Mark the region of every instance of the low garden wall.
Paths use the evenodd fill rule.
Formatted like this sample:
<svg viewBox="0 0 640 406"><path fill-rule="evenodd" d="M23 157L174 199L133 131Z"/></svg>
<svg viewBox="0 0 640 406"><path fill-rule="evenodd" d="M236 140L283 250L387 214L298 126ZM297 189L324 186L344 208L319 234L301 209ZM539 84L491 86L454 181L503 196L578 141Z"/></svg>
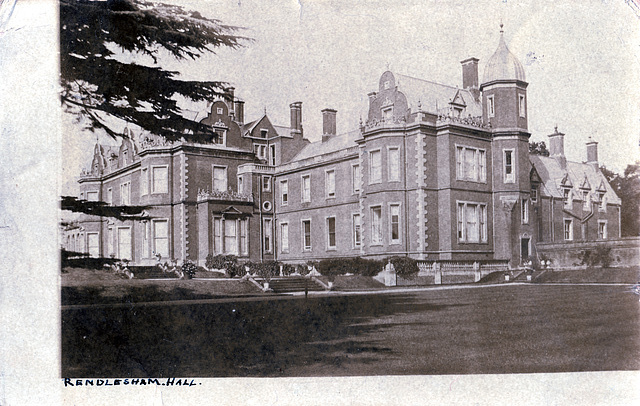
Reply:
<svg viewBox="0 0 640 406"><path fill-rule="evenodd" d="M585 241L568 243L564 242L560 243L538 243L536 247L539 259L543 257L551 260L551 266L555 269L582 269L590 265L588 259L592 261L596 260L604 260L609 262L608 266L613 267L627 267L640 265L640 237L624 237L626 238L611 239L599 241ZM605 265L601 263L596 265Z"/></svg>

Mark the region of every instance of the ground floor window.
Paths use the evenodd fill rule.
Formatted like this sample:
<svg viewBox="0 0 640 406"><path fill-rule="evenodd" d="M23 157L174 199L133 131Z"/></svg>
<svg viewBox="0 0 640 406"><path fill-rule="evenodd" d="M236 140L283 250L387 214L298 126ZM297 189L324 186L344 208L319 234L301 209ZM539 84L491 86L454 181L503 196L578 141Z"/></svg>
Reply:
<svg viewBox="0 0 640 406"><path fill-rule="evenodd" d="M263 229L264 237L264 248L265 252L269 253L272 251L273 247L273 240L272 235L273 237L272 226L272 219L268 218L264 219L264 231Z"/></svg>
<svg viewBox="0 0 640 406"><path fill-rule="evenodd" d="M327 249L336 249L336 221L335 217L331 217L327 218Z"/></svg>
<svg viewBox="0 0 640 406"><path fill-rule="evenodd" d="M289 252L289 232L288 228L289 224L287 223L281 223L280 226L280 234L281 248L281 252L285 253Z"/></svg>
<svg viewBox="0 0 640 406"><path fill-rule="evenodd" d="M483 242L487 242L487 209L485 204L466 202L458 202L457 211L457 233L459 242L476 243Z"/></svg>
<svg viewBox="0 0 640 406"><path fill-rule="evenodd" d="M607 222L605 221L599 221L598 224L598 239L606 239L607 237Z"/></svg>
<svg viewBox="0 0 640 406"><path fill-rule="evenodd" d="M90 256L96 258L100 256L99 234L97 233L87 233L88 248L88 252Z"/></svg>
<svg viewBox="0 0 640 406"><path fill-rule="evenodd" d="M371 245L378 245L382 244L383 237L382 232L382 227L381 220L382 216L381 207L371 207Z"/></svg>
<svg viewBox="0 0 640 406"><path fill-rule="evenodd" d="M128 227L118 227L118 233L117 238L118 236L117 244L118 250L117 257L122 260L126 259L128 260L132 260L131 249L131 229Z"/></svg>
<svg viewBox="0 0 640 406"><path fill-rule="evenodd" d="M164 258L169 258L169 252L168 229L168 220L153 220L153 225L154 255L160 255Z"/></svg>
<svg viewBox="0 0 640 406"><path fill-rule="evenodd" d="M216 216L213 220L213 250L215 254L241 255L244 256L248 255L248 219L228 219Z"/></svg>
<svg viewBox="0 0 640 406"><path fill-rule="evenodd" d="M311 220L302 220L302 228L303 246L303 250L306 251L311 251L312 248L311 243Z"/></svg>
<svg viewBox="0 0 640 406"><path fill-rule="evenodd" d="M390 207L390 218L391 244L400 244L400 205L396 204L392 204Z"/></svg>

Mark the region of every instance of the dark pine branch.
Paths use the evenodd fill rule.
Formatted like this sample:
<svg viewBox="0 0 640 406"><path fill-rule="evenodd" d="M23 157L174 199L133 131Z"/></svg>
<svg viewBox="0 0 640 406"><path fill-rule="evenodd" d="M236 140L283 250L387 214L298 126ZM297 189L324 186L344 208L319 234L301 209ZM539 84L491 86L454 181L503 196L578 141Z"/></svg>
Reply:
<svg viewBox="0 0 640 406"><path fill-rule="evenodd" d="M150 206L113 206L109 205L105 202L99 201L90 201L78 199L73 196L62 196L60 204L61 209L78 213L103 217L108 217L123 221L130 220L148 220L152 217L143 215L144 211L150 209Z"/></svg>

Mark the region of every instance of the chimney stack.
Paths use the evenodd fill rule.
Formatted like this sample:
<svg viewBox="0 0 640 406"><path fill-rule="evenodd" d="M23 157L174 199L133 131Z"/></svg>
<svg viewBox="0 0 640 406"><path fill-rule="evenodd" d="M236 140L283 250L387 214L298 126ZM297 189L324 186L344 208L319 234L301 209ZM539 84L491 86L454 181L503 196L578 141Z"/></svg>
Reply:
<svg viewBox="0 0 640 406"><path fill-rule="evenodd" d="M336 135L336 115L337 111L333 109L327 108L322 110L323 122L323 129L322 142L326 142L330 137Z"/></svg>
<svg viewBox="0 0 640 406"><path fill-rule="evenodd" d="M292 133L302 134L302 102L295 102L290 104L290 120L291 124L290 125Z"/></svg>
<svg viewBox="0 0 640 406"><path fill-rule="evenodd" d="M564 153L564 133L559 132L556 125L553 134L549 135L549 147L550 157L558 159L562 168L565 169L566 167L566 159Z"/></svg>
<svg viewBox="0 0 640 406"><path fill-rule="evenodd" d="M587 147L587 163L594 165L597 169L598 165L598 154L597 147L598 143L594 141L590 136L589 140L586 145Z"/></svg>
<svg viewBox="0 0 640 406"><path fill-rule="evenodd" d="M244 101L238 100L237 99L234 103L235 121L242 125L244 122Z"/></svg>
<svg viewBox="0 0 640 406"><path fill-rule="evenodd" d="M478 65L479 59L472 57L461 61L462 66L462 70L463 88L470 91L473 95L476 101L479 100L480 95L479 88L479 84Z"/></svg>

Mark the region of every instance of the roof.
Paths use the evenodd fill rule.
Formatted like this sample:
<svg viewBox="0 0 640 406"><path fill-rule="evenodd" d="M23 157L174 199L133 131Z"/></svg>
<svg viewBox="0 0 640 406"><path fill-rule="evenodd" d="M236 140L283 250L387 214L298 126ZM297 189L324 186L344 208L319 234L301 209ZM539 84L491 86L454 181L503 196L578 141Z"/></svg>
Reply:
<svg viewBox="0 0 640 406"><path fill-rule="evenodd" d="M420 104L422 110L428 112L437 113L445 108L449 109L449 103L455 100L457 104L462 104L466 105L466 113L475 116L482 116L482 108L480 102L475 99L473 95L469 90L399 74L394 73L398 90L404 94L407 99L408 106L413 111L417 111Z"/></svg>
<svg viewBox="0 0 640 406"><path fill-rule="evenodd" d="M620 200L600 170L590 164L566 161L566 170L562 168L559 159L532 154L529 159L538 173L544 185L541 189L543 195L563 198L561 184L572 185L572 188L577 191L588 186L591 193L596 193L599 189L603 188L608 202L612 204L621 204Z"/></svg>
<svg viewBox="0 0 640 406"><path fill-rule="evenodd" d="M279 136L290 137L291 137L291 128L286 126L274 125L272 124L274 128L277 132Z"/></svg>
<svg viewBox="0 0 640 406"><path fill-rule="evenodd" d="M498 80L514 80L525 81L525 74L523 66L513 54L508 49L504 40L503 32L501 31L498 47L487 63L484 73L483 83L487 83Z"/></svg>
<svg viewBox="0 0 640 406"><path fill-rule="evenodd" d="M355 141L361 137L359 130L354 130L349 132L338 135L330 136L329 139L324 142L320 141L313 142L304 147L290 162L298 161L313 157L327 154L353 147L357 145Z"/></svg>

